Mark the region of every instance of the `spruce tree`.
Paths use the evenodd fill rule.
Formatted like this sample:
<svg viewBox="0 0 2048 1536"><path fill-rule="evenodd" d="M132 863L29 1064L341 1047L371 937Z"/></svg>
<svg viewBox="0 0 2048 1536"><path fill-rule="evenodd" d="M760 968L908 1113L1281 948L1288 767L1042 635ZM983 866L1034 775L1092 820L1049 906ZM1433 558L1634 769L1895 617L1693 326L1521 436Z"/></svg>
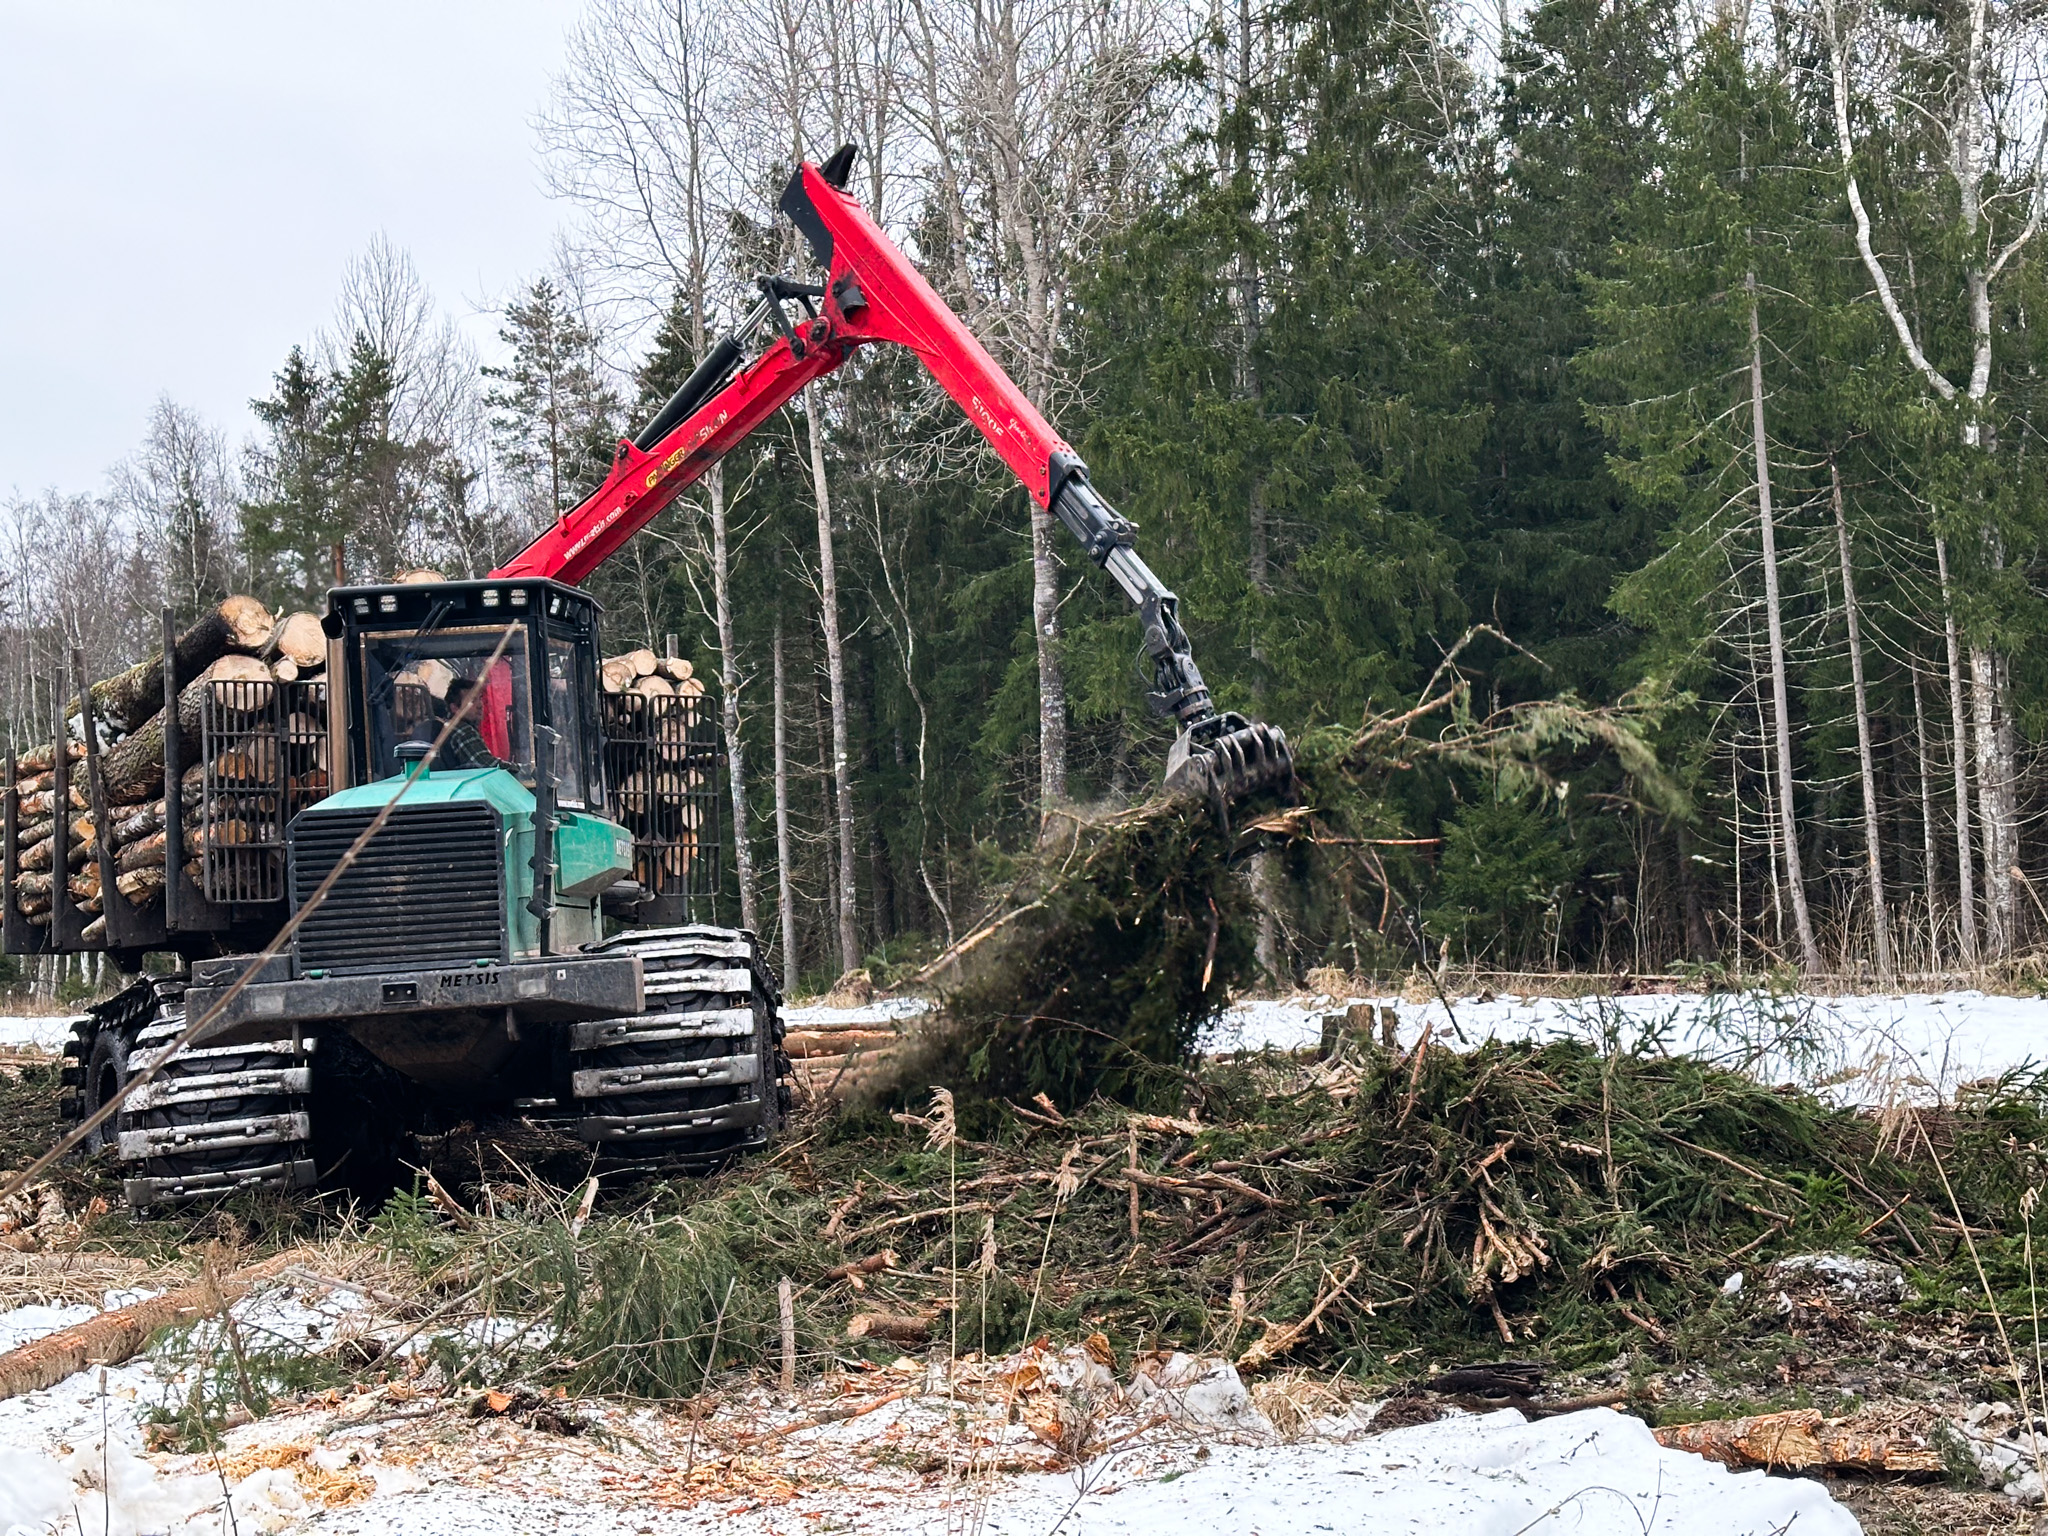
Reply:
<svg viewBox="0 0 2048 1536"><path fill-rule="evenodd" d="M597 368L597 339L550 277L534 281L523 301L508 305L500 338L511 350L511 360L504 367L486 367L481 372L494 383L485 396L499 462L515 481L517 499L530 520L539 524L576 505L602 481L612 462L622 414L620 402Z"/></svg>

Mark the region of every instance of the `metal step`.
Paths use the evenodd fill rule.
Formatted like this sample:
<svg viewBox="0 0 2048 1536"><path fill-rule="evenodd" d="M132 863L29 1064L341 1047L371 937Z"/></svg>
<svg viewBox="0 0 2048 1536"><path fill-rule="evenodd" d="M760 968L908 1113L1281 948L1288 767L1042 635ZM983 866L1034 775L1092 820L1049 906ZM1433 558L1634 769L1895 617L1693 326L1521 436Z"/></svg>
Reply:
<svg viewBox="0 0 2048 1536"><path fill-rule="evenodd" d="M648 971L644 973L644 989L647 994L687 992L693 991L714 993L752 995L752 972L746 969L723 969L693 968L668 971Z"/></svg>
<svg viewBox="0 0 2048 1536"><path fill-rule="evenodd" d="M617 1095L668 1092L696 1088L740 1085L759 1082L761 1061L757 1053L740 1054L691 1062L659 1063L628 1067L584 1069L573 1073L572 1084L575 1097L585 1100Z"/></svg>
<svg viewBox="0 0 2048 1536"><path fill-rule="evenodd" d="M183 1176L142 1177L124 1180L124 1193L131 1206L141 1210L160 1200L179 1200L226 1193L239 1189L257 1187L296 1189L312 1187L318 1179L315 1164L309 1159L298 1159L254 1168L195 1173Z"/></svg>
<svg viewBox="0 0 2048 1536"><path fill-rule="evenodd" d="M137 1088L127 1100L127 1108L135 1112L172 1105L180 1105L253 1094L279 1095L310 1092L310 1068L256 1069L242 1072L186 1077L158 1078Z"/></svg>
<svg viewBox="0 0 2048 1536"><path fill-rule="evenodd" d="M686 1111L627 1116L586 1116L577 1122L576 1135L587 1143L611 1143L637 1140L656 1141L681 1135L698 1136L758 1126L767 1108L763 1102L754 1100L697 1112Z"/></svg>
<svg viewBox="0 0 2048 1536"><path fill-rule="evenodd" d="M585 1050L614 1045L688 1039L751 1036L755 1027L752 1007L743 1007L640 1015L579 1023L570 1027L570 1049Z"/></svg>
<svg viewBox="0 0 2048 1536"><path fill-rule="evenodd" d="M221 1151L292 1141L306 1141L310 1135L310 1114L301 1112L208 1122L195 1125L124 1131L118 1137L119 1155L122 1161L142 1161L148 1157Z"/></svg>
<svg viewBox="0 0 2048 1536"><path fill-rule="evenodd" d="M181 1064L257 1054L274 1054L288 1056L311 1055L316 1042L313 1037L306 1037L296 1042L289 1040L247 1043L227 1046L188 1048L169 1058ZM144 1049L139 1046L129 1057L133 1071L146 1070L166 1058L167 1047Z"/></svg>

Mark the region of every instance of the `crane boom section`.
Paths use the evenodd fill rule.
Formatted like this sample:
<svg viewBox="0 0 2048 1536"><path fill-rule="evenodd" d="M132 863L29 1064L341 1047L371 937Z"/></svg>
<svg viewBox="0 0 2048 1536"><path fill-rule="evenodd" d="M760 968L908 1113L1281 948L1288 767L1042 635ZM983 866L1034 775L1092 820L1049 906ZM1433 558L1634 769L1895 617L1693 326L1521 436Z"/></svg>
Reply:
<svg viewBox="0 0 2048 1536"><path fill-rule="evenodd" d="M828 272L818 315L796 324L652 444L625 443L605 483L491 575L502 578L541 576L577 584L814 380L831 372L862 344L887 341L908 347L980 430L1042 508L1053 493L1053 455L1070 451L1028 399L859 203L805 163L783 200Z"/></svg>

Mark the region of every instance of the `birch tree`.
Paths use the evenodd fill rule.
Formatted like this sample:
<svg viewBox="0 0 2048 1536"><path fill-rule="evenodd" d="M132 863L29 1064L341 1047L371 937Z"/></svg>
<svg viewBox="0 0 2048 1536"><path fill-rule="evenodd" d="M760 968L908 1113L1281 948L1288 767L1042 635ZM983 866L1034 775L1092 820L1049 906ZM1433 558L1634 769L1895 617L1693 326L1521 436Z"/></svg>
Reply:
<svg viewBox="0 0 2048 1536"><path fill-rule="evenodd" d="M1993 308L2042 224L2048 131L2040 94L2041 27L2032 10L1971 0L1914 13L1851 8L1840 0L1821 0L1837 152L1858 255L1896 339L1898 356L1952 424L1956 442L1968 459L2001 452L1993 400L2001 333ZM2009 660L1990 627L1980 623L1967 638L1985 885L1986 949L1995 960L2010 953L2016 925L2017 787ZM2008 554L1997 511L1980 490L1964 489L1938 516L1970 531L1991 574L2003 569ZM1859 171L1875 167L1890 196L1872 212ZM1953 297L1931 278L1947 269L1958 277ZM1906 271L1906 297L1894 281L1894 264ZM1879 241L1904 252L1887 260Z"/></svg>
<svg viewBox="0 0 2048 1536"><path fill-rule="evenodd" d="M1055 421L1079 396L1083 379L1065 350L1077 279L1087 274L1106 236L1134 210L1131 198L1161 154L1166 124L1157 109L1158 65L1177 42L1175 11L1155 0L1119 6L1067 4L1062 0L993 0L973 5L908 0L916 63L905 93L927 158L927 189L943 220L949 259L934 264L980 336L1034 405ZM1060 652L1061 534L1051 515L1035 508L1029 513L1033 626L1038 678L1040 815L1067 799L1068 691Z"/></svg>
<svg viewBox="0 0 2048 1536"><path fill-rule="evenodd" d="M567 66L556 82L553 109L542 125L556 187L584 203L601 230L615 239L603 258L628 291L653 279L669 296L669 315L683 318L694 359L707 353L707 317L719 311L713 284L730 281L720 239L731 170L717 131L724 105L717 81L732 61L718 8L665 0L601 0L570 40ZM745 680L733 613L732 548L725 468L715 465L701 482L714 625L720 657L720 704L731 792L736 872L743 926L758 927L758 877L754 867L742 709Z"/></svg>

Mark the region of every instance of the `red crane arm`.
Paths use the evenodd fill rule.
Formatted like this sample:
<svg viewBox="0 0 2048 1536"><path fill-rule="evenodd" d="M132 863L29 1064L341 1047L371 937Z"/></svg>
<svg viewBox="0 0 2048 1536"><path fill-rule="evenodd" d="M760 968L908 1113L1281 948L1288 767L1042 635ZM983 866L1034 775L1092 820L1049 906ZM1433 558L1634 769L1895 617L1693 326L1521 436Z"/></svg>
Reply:
<svg viewBox="0 0 2048 1536"><path fill-rule="evenodd" d="M822 314L795 326L708 398L688 401L690 411L650 441L647 432L623 448L604 484L492 575L503 577L542 576L578 583L813 380L837 368L859 345L885 340L909 347L967 414L1043 508L1053 492L1053 454L1071 454L1066 444L865 210L814 166L805 164L782 199L829 273L821 295ZM692 383L716 384L699 370ZM725 367L737 358L736 342Z"/></svg>
<svg viewBox="0 0 2048 1536"><path fill-rule="evenodd" d="M720 341L654 420L621 450L604 484L492 575L499 577L541 576L578 583L813 380L828 374L865 343L887 342L909 347L987 439L1038 504L1068 528L1139 609L1156 683L1149 702L1185 728L1167 768L1171 784L1194 757L1216 791L1292 777L1284 735L1231 714L1218 716L1177 618L1177 600L1132 549L1135 528L1094 491L1086 466L844 186L853 159L850 145L819 167L804 162L783 193L781 207L803 233L827 278L820 287L762 278L763 299L738 334ZM769 318L781 334L757 359L740 367L744 338ZM782 307L789 298L801 301L809 317L792 325Z"/></svg>

